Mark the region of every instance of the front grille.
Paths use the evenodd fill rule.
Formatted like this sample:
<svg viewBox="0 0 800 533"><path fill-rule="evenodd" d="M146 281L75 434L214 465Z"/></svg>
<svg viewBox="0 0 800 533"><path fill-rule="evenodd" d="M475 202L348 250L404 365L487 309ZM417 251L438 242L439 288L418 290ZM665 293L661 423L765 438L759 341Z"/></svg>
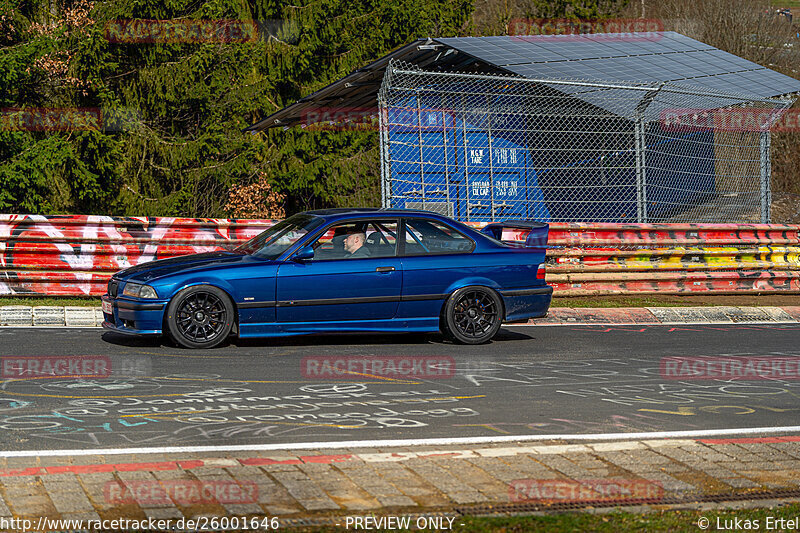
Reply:
<svg viewBox="0 0 800 533"><path fill-rule="evenodd" d="M109 282L108 285L108 295L116 299L119 285L119 281L112 278Z"/></svg>

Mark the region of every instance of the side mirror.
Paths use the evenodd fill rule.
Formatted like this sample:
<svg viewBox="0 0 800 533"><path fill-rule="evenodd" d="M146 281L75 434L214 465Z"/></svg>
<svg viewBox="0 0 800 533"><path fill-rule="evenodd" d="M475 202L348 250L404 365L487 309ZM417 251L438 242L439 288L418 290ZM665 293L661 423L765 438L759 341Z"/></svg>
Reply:
<svg viewBox="0 0 800 533"><path fill-rule="evenodd" d="M299 250L299 251L291 257L293 261L301 262L311 260L314 256L314 248L310 245L308 245Z"/></svg>

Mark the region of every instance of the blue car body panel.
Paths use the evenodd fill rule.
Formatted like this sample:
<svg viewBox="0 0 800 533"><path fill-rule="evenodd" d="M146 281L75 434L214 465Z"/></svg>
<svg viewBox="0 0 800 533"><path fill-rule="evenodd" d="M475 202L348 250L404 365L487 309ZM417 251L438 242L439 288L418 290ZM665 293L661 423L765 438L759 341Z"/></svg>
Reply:
<svg viewBox="0 0 800 533"><path fill-rule="evenodd" d="M237 330L240 337L280 336L326 332L431 332L439 330L442 311L447 298L458 288L473 285L490 287L502 296L505 320L512 321L546 315L553 291L536 273L546 258L540 230L533 246L515 247L504 244L486 235L500 236L496 226L482 233L438 214L421 211L352 209L312 211L309 215L323 218L324 223L297 241L276 259L270 260L238 252L216 252L183 256L141 264L115 274L103 299L106 308L111 307L112 313L105 312L104 327L127 334L159 334L163 332L166 309L175 294L192 285L212 285L226 292L234 304L237 316ZM290 256L315 241L334 224L353 221L396 220L400 229L403 221L414 218L434 221L460 233L473 244L471 251L422 255L402 255L403 245L394 257L335 260L293 261ZM148 284L156 290L157 299L146 299L122 295L127 283Z"/></svg>

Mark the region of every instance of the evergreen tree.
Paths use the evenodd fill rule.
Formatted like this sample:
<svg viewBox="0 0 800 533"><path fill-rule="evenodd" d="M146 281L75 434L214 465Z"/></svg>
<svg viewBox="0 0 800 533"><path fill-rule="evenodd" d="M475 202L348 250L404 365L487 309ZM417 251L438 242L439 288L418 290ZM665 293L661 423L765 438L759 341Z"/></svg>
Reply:
<svg viewBox="0 0 800 533"><path fill-rule="evenodd" d="M253 136L242 131L246 126L419 36L457 35L465 28L471 13L470 0L427 2L423 0L304 0L296 2L210 0L200 3L183 0L127 0L91 3L87 0L0 0L0 210L7 212L60 213L104 213L121 215L226 216L230 189L266 179L274 191L286 196L289 212L308 207L375 204L378 200L377 138L374 132L332 132L274 131ZM138 43L132 20L225 21L244 32L243 39L158 39Z"/></svg>

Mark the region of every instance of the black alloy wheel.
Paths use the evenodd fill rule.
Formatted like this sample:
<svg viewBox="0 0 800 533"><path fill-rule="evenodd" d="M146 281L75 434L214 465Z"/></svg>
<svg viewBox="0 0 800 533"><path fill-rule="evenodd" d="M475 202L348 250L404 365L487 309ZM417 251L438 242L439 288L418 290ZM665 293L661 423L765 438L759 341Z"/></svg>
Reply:
<svg viewBox="0 0 800 533"><path fill-rule="evenodd" d="M445 305L443 327L444 333L457 342L468 344L481 344L489 341L499 330L502 320L502 303L498 294L493 290L486 287L471 286L459 289L452 294Z"/></svg>
<svg viewBox="0 0 800 533"><path fill-rule="evenodd" d="M232 328L234 311L231 301L225 292L215 287L206 285L188 287L176 295L169 304L167 312L167 323L169 336L179 345L189 348L209 348L219 345L228 337Z"/></svg>

